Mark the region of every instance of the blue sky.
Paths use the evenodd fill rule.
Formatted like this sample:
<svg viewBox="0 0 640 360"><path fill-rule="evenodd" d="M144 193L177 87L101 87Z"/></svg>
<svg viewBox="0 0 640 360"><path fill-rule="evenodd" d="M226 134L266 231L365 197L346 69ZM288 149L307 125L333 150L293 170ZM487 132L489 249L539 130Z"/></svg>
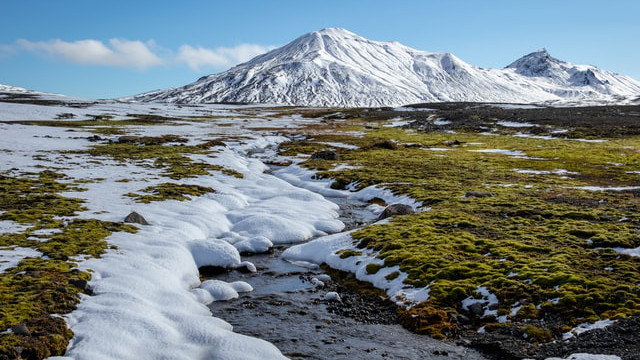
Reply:
<svg viewBox="0 0 640 360"><path fill-rule="evenodd" d="M342 27L372 40L397 41L416 49L437 52L449 52L476 66L500 68L528 53L544 47L556 58L578 64L591 64L640 79L640 1L632 0L595 1L591 0L481 1L448 0L430 1L327 0L319 1L297 0L266 1L262 0L208 1L203 0L157 1L3 0L0 15L0 84L89 98L110 98L131 95L150 90L185 85L204 75L223 71L259 53L284 44L305 33L327 27Z"/></svg>

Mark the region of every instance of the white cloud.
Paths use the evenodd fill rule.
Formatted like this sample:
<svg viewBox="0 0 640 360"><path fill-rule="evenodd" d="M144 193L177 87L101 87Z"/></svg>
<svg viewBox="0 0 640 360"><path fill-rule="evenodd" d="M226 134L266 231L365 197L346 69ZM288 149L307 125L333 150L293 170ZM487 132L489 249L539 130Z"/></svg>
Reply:
<svg viewBox="0 0 640 360"><path fill-rule="evenodd" d="M10 45L0 44L0 58L7 56L12 55L16 52L16 49L12 46Z"/></svg>
<svg viewBox="0 0 640 360"><path fill-rule="evenodd" d="M213 49L209 49L201 47L193 47L189 45L183 45L179 48L179 52L177 57L177 61L186 64L194 70L198 71L204 68L216 68L229 67L246 61L256 56L276 48L272 46L265 46L254 44L241 44L234 47L220 47Z"/></svg>
<svg viewBox="0 0 640 360"><path fill-rule="evenodd" d="M211 68L218 69L227 68L249 60L258 55L262 54L275 48L275 46L266 46L254 44L242 44L232 47L205 48L200 46L196 47L187 44L180 46L177 52L158 47L154 42L150 41L145 42L122 39L111 39L107 42L93 39L87 39L70 42L58 39L46 41L32 41L21 39L10 45L0 44L0 57L12 55L22 51L53 57L71 63L86 65L110 66L143 69L160 65L168 65L185 64L194 71L200 71Z"/></svg>
<svg viewBox="0 0 640 360"><path fill-rule="evenodd" d="M132 41L124 39L111 39L106 46L102 41L90 39L68 42L57 39L48 41L34 42L22 39L16 41L16 44L22 49L33 52L42 52L53 56L58 57L70 62L87 65L98 65L124 67L131 67L141 69L164 64L164 60L151 51L150 47L154 46L153 42L144 43L140 41Z"/></svg>

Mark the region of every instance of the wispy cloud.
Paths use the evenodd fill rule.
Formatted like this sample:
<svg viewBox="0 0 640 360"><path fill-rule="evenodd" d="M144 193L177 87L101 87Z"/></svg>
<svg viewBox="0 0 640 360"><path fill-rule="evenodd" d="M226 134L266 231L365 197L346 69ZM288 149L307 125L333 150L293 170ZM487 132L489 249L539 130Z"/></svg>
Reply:
<svg viewBox="0 0 640 360"><path fill-rule="evenodd" d="M68 42L58 39L47 41L36 42L20 39L15 42L19 48L27 51L43 53L60 58L68 62L86 65L98 65L122 67L129 67L142 69L163 64L164 60L154 53L149 47L155 45L151 42L144 43L140 41L132 41L124 39L113 39L109 40L108 45L98 40L89 39L72 42Z"/></svg>
<svg viewBox="0 0 640 360"><path fill-rule="evenodd" d="M15 47L10 45L0 44L0 58L10 55L14 54L16 51Z"/></svg>
<svg viewBox="0 0 640 360"><path fill-rule="evenodd" d="M0 44L0 58L8 56L21 52L27 52L50 57L76 64L133 68L141 70L160 65L169 66L184 64L195 71L201 71L205 69L224 69L243 62L275 48L274 46L265 46L254 44L242 44L232 47L205 48L200 46L196 47L187 44L180 46L177 52L159 47L152 41L143 42L135 40L119 39L111 39L106 42L100 40L90 39L80 40L71 42L58 39L37 42L20 39L9 45Z"/></svg>
<svg viewBox="0 0 640 360"><path fill-rule="evenodd" d="M219 47L214 49L210 49L201 47L193 47L189 45L184 45L180 47L177 57L177 61L186 64L191 68L198 71L204 68L219 68L232 66L246 61L256 56L276 48L272 46L265 46L254 44L242 44L234 47Z"/></svg>

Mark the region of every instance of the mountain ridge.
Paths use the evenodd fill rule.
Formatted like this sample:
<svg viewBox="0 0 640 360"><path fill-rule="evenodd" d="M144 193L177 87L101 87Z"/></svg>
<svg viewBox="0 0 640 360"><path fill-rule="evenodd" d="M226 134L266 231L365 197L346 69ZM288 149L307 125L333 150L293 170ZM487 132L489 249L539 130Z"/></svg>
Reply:
<svg viewBox="0 0 640 360"><path fill-rule="evenodd" d="M450 53L435 53L413 49L397 42L372 41L342 28L326 28L302 35L289 43L221 73L204 76L193 83L181 87L144 93L130 98L137 101L154 101L184 103L230 102L261 103L312 106L394 106L412 103L453 101L526 103L539 102L588 101L617 102L640 95L640 83L630 77L609 72L590 65L576 65L553 58L545 49L524 56L502 69L485 69L467 63Z"/></svg>

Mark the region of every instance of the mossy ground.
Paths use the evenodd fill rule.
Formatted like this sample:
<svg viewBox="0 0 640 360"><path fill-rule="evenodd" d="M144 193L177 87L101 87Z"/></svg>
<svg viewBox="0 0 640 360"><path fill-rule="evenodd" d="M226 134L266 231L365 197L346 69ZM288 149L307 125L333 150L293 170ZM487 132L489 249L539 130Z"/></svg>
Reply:
<svg viewBox="0 0 640 360"><path fill-rule="evenodd" d="M211 171L219 171L227 175L242 178L242 174L234 170L222 166L194 160L188 155L206 155L213 156L214 150L209 149L220 144L216 141L209 141L196 145L186 145L181 141L175 141L183 138L166 135L159 137L138 137L129 142L114 142L94 145L87 150L75 151L69 153L85 153L93 157L109 157L118 161L135 163L143 166L162 169L162 175L175 180L202 175L209 175Z"/></svg>
<svg viewBox="0 0 640 360"><path fill-rule="evenodd" d="M0 175L0 220L10 220L30 227L21 232L0 234L0 248L27 247L40 251L44 256L40 258L25 258L15 266L0 274L0 330L24 323L31 332L31 336L6 333L0 334L0 359L30 358L37 359L63 354L72 335L61 318L51 316L55 314L64 314L73 310L79 300L77 293L85 290L76 286L78 280L90 280L91 274L75 269L74 257L98 257L108 248L105 238L115 231L135 232L136 228L128 225L91 219L73 219L78 211L84 210L81 200L60 196L60 192L79 189L75 185L58 181L64 177L52 171L46 170L36 174L24 174L20 176ZM43 230L49 235L42 235Z"/></svg>
<svg viewBox="0 0 640 360"><path fill-rule="evenodd" d="M183 201L190 200L192 196L200 196L209 193L216 192L213 188L196 185L169 183L162 183L155 186L148 187L141 190L140 191L147 194L130 193L126 195L133 198L137 201L143 203L147 203L155 201L174 200Z"/></svg>
<svg viewBox="0 0 640 360"><path fill-rule="evenodd" d="M636 186L640 167L640 137L614 131L610 137L601 129L596 132L602 142L522 137L510 128L497 129L490 134L482 134L487 126L470 129L457 124L455 134L440 127L389 127L365 117L306 129L307 139L281 144L281 154L292 156L333 148L339 155L339 160L308 159L303 165L319 171L317 176L335 178L334 187L343 188L350 184L360 189L373 184L410 196L432 209L413 215L395 217L389 224L368 226L352 234L357 247L376 250L385 267L397 266L408 275L407 285L431 287L430 299L411 310L404 318L410 328L439 337L454 333L458 325L449 320L455 315L466 314L460 304L464 298L477 296L476 289L483 285L499 298L498 316L506 315L510 324L521 324L532 340L546 341L557 336L571 326L600 319L640 315L640 259L617 253L611 247L631 248L640 246L640 227L639 204L636 191L588 191L579 189L584 186L619 187ZM522 152L522 157L473 150L501 149ZM495 316L471 319L476 327L496 322ZM354 149L326 145L335 142L358 146ZM547 124L540 127L553 134L554 126ZM371 265L369 273L376 273L381 266ZM515 306L522 306L513 317L510 312ZM347 258L352 252L343 250L340 255ZM339 164L351 165L334 171ZM391 141L397 146L380 146ZM354 129L365 135L353 136ZM535 328L526 322L542 324Z"/></svg>
<svg viewBox="0 0 640 360"><path fill-rule="evenodd" d="M72 334L62 318L51 316L68 313L74 309L79 300L78 292L92 292L78 284L91 279L91 273L77 270L76 260L101 256L109 246L105 240L113 231L135 232L137 228L130 225L92 219L80 219L75 216L86 209L81 199L66 197L60 193L83 191L82 184L103 181L105 179L72 179L47 168L48 155L36 154L33 158L44 163L35 166L44 170L37 173L6 172L0 175L0 220L10 220L30 227L20 232L0 234L0 248L9 249L16 247L32 248L42 253L42 258L25 258L15 266L0 274L0 332L19 324L25 324L31 332L31 336L9 333L0 334L0 360L21 358L40 359L56 355L63 355ZM187 146L188 139L173 135L149 136L128 136L128 126L171 124L178 119L132 114L132 119L116 121L107 117L98 117L94 120L78 121L50 121L19 122L27 125L52 126L86 130L105 135L126 135L115 139L90 138L97 143L86 150L61 152L58 156L68 161L71 155L88 156L87 162L98 164L106 157L122 162L129 162L159 170L165 177L175 180L209 174L213 171L241 178L241 173L223 166L194 160L191 156L216 156L213 147L225 145L217 139ZM161 201L169 199L182 200L216 191L209 187L171 183L162 183L142 189L139 193L126 194L141 202ZM122 183L132 179L120 179Z"/></svg>

